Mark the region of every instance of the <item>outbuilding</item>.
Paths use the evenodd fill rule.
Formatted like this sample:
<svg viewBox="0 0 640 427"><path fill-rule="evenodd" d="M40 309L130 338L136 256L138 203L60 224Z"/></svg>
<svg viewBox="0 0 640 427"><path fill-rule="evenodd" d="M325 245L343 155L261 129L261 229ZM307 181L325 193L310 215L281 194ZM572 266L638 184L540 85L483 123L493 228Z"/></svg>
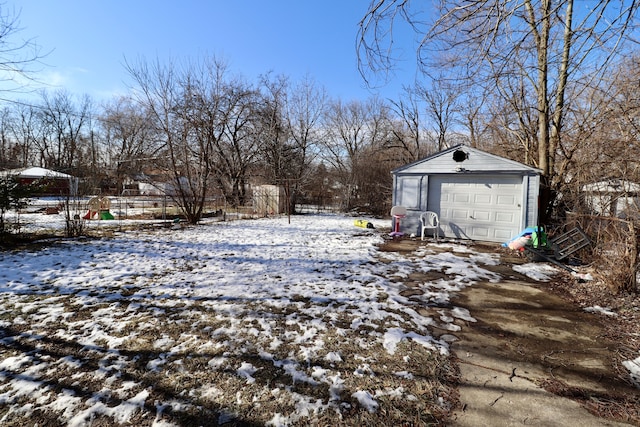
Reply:
<svg viewBox="0 0 640 427"><path fill-rule="evenodd" d="M621 218L636 219L639 217L640 199L640 184L622 179L611 179L583 185L582 189L584 201L591 212L597 215L610 216Z"/></svg>
<svg viewBox="0 0 640 427"><path fill-rule="evenodd" d="M39 167L30 167L18 169L0 171L0 176L15 176L21 184L28 185L37 182L43 186L37 193L42 196L65 196L77 194L78 186L78 178L67 174Z"/></svg>
<svg viewBox="0 0 640 427"><path fill-rule="evenodd" d="M528 226L537 225L538 215L538 199L540 187L540 170L509 159L494 155L468 146L458 145L392 171L393 179L393 205L406 207L407 216L401 219L400 229L403 233L420 235L420 214L425 211L432 211L438 214L440 223L439 235L452 238L494 242L505 242L518 235Z"/></svg>

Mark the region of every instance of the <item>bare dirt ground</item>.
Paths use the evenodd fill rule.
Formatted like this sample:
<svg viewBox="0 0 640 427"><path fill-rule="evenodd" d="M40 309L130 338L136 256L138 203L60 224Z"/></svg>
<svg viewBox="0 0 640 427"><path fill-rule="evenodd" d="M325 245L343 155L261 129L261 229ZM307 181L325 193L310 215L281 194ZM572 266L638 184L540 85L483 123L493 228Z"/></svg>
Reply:
<svg viewBox="0 0 640 427"><path fill-rule="evenodd" d="M513 270L513 266L528 261L497 245L477 245L476 250L500 253L500 265L484 267L499 273L503 279L498 283L479 283L462 290L451 303L468 309L477 322L457 321L462 330L453 333L457 339L451 345L459 370L459 401L447 424L456 426L563 425L601 426L605 425L640 425L640 390L630 382L628 373L620 362L637 357L640 346L640 298L636 295L614 296L598 281L582 283L563 271L547 283L535 281ZM386 249L408 253L424 242L417 240L404 239L389 242ZM619 315L613 316L586 312L583 308L594 305L613 308ZM428 277L413 276L409 279L417 284L436 279L430 271ZM429 315L429 309L425 308L425 315ZM441 331L443 335L452 331Z"/></svg>

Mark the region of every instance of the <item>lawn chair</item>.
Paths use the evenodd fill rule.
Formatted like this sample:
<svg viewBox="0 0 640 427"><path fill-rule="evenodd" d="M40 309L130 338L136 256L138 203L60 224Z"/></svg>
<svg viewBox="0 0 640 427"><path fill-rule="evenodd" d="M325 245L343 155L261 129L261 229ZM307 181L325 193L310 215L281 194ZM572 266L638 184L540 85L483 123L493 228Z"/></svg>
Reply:
<svg viewBox="0 0 640 427"><path fill-rule="evenodd" d="M438 215L434 212L431 211L421 212L420 218L421 226L421 240L424 240L425 236L425 230L433 230L434 237L437 243L438 242L439 226L439 220Z"/></svg>

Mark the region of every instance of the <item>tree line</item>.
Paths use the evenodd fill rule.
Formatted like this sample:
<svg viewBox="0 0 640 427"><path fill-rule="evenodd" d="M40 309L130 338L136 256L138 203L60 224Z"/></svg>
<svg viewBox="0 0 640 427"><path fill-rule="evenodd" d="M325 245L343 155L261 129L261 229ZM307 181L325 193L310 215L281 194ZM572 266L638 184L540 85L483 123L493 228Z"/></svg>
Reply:
<svg viewBox="0 0 640 427"><path fill-rule="evenodd" d="M638 181L637 149L638 73L638 2L620 0L595 0L589 3L570 0L525 0L517 2L506 0L439 0L426 7L422 3L399 0L372 0L359 26L358 47L361 71L370 78L388 73L397 65L398 50L408 47L395 38L397 28L404 26L416 36L414 46L421 74L420 83L436 89L428 97L429 106L439 112L436 123L443 130L456 118L462 124L471 145L488 145L492 151L541 169L541 218L547 223L564 210L580 208L579 190L583 184L599 179L620 178Z"/></svg>
<svg viewBox="0 0 640 427"><path fill-rule="evenodd" d="M310 76L295 82L283 74L267 73L250 82L213 56L176 64L142 60L124 65L133 82L130 94L98 104L86 96L76 96L64 91L42 91L37 102L5 102L0 111L0 169L37 165L81 177L90 188L121 195L130 179L153 175L171 184L188 219L196 222L208 197L220 196L231 206L244 206L251 198L251 185L267 184L288 186L293 203L338 204L343 210L365 210L375 214L388 214L392 184L390 170L453 145L464 143L541 169L543 180L542 221L560 220L564 211L581 209L580 188L587 183L614 177L640 182L637 158L640 98L638 67L640 60L634 40L638 3L606 1L575 5L573 0L478 1L461 4L454 0L439 1L437 9L427 11L401 0L375 0L359 25L358 48L362 74L393 71L393 31L385 31L402 21L419 35L416 50L421 76L394 99L335 100ZM0 42L0 59L8 52Z"/></svg>
<svg viewBox="0 0 640 427"><path fill-rule="evenodd" d="M201 62L182 65L145 62L126 65L135 83L132 93L98 105L87 96L77 97L64 90L41 92L38 101L5 103L0 112L0 169L40 166L81 177L90 191L121 194L130 180L149 175L173 184L186 217L197 222L208 197L219 195L231 206L242 206L250 202L252 184L290 185L294 203L337 204L344 210L360 209L375 214L386 214L391 200L391 170L455 144L468 144L539 168L540 164L534 150L537 125L536 109L521 107L531 100L525 92L514 91L509 98L499 92L479 98L443 85L409 87L395 100L372 97L364 101L332 99L324 88L309 77L295 83L283 75L265 74L253 83L230 71L225 63L206 57ZM555 191L575 195L584 183L612 177L640 181L637 159L640 102L637 67L639 56L632 56L620 62L599 84L584 88L565 113L563 137L555 157Z"/></svg>
<svg viewBox="0 0 640 427"><path fill-rule="evenodd" d="M149 175L170 183L189 220L197 221L208 198L218 194L231 206L242 206L249 202L251 185L263 184L288 185L295 202L339 205L343 210L362 209L378 215L385 213L390 202L392 169L435 150L417 116L400 120L396 111L401 106L375 97L362 101L343 101L330 98L326 90L309 77L295 83L285 76L268 73L253 82L231 72L226 64L213 57L186 64L164 64L144 61L125 65L135 84L131 94L98 105L87 96L77 97L66 91L42 91L38 101L5 103L0 113L0 169L39 166L81 177L91 192L121 194L130 180Z"/></svg>

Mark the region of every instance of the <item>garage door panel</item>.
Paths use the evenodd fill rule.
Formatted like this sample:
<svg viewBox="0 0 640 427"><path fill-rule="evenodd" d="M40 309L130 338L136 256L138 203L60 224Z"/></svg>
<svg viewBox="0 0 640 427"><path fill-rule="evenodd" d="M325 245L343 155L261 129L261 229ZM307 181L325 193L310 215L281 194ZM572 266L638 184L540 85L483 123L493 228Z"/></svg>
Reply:
<svg viewBox="0 0 640 427"><path fill-rule="evenodd" d="M492 203L492 199L491 195L485 194L477 194L475 195L474 196L474 203L479 204L490 204Z"/></svg>
<svg viewBox="0 0 640 427"><path fill-rule="evenodd" d="M491 221L493 212L489 211L478 210L474 210L473 212L472 219L475 221Z"/></svg>
<svg viewBox="0 0 640 427"><path fill-rule="evenodd" d="M464 220L468 218L469 216L469 210L451 209L447 211L451 214L448 216L452 219L459 220Z"/></svg>
<svg viewBox="0 0 640 427"><path fill-rule="evenodd" d="M509 212L497 212L495 218L496 223L512 224L518 219L516 218L515 218L513 213Z"/></svg>
<svg viewBox="0 0 640 427"><path fill-rule="evenodd" d="M488 175L455 175L451 176L432 176L429 182L428 209L436 211L440 214L441 227L446 236L450 237L502 242L509 240L512 236L520 232L522 213L522 177L517 175L492 176Z"/></svg>
<svg viewBox="0 0 640 427"><path fill-rule="evenodd" d="M517 198L515 194L497 194L499 195L495 195L495 204L499 205L512 206L517 206ZM505 189L500 188L499 191L503 191Z"/></svg>
<svg viewBox="0 0 640 427"><path fill-rule="evenodd" d="M451 199L450 197L450 201L453 203L469 203L470 199L470 194L466 193L453 193Z"/></svg>
<svg viewBox="0 0 640 427"><path fill-rule="evenodd" d="M483 238L489 238L490 236L490 231L488 227L480 227L474 226L476 227L472 227L472 231L471 234L475 236L476 239Z"/></svg>
<svg viewBox="0 0 640 427"><path fill-rule="evenodd" d="M494 236L497 242L505 242L511 239L514 235L512 229L500 229L498 228L494 230Z"/></svg>

